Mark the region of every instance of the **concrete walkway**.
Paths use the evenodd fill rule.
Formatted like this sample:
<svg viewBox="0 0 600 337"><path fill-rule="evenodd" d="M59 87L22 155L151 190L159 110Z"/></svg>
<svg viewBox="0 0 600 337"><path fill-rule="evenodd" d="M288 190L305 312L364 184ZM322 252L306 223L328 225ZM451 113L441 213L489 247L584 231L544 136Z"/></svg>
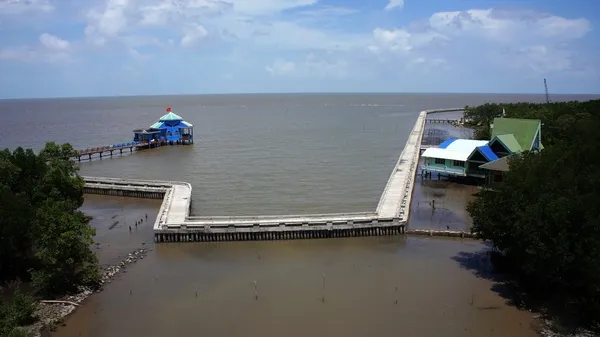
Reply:
<svg viewBox="0 0 600 337"><path fill-rule="evenodd" d="M154 227L156 241L215 241L247 238L252 239L269 239L318 237L341 236L374 235L395 233L404 233L409 214L413 189L427 115L431 113L453 111L459 111L463 109L439 109L420 112L406 144L391 174L375 211L371 212L289 215L243 216L189 216L190 209L192 186L187 182L146 180L94 177L84 177L86 193L141 197L156 197L157 193L161 193L163 200ZM261 236L259 233L290 232L285 234ZM251 237L233 235L251 233Z"/></svg>

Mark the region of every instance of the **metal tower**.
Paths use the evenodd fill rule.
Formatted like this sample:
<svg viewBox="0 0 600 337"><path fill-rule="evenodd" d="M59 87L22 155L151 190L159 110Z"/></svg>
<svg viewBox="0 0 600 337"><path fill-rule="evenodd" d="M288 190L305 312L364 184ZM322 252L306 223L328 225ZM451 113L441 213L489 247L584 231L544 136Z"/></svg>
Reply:
<svg viewBox="0 0 600 337"><path fill-rule="evenodd" d="M547 103L551 102L549 101L549 97L547 83L546 79L544 78L545 93L546 99L546 103Z"/></svg>

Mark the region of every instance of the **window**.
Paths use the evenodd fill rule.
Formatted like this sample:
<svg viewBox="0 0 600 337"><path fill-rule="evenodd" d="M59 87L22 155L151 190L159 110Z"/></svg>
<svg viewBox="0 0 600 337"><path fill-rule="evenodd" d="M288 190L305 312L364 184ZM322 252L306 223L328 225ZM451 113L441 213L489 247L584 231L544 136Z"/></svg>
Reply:
<svg viewBox="0 0 600 337"><path fill-rule="evenodd" d="M436 158L435 159L435 164L440 165L445 165L445 161L444 159Z"/></svg>
<svg viewBox="0 0 600 337"><path fill-rule="evenodd" d="M493 174L493 178L494 182L498 183L503 181L503 176L502 172L494 172Z"/></svg>
<svg viewBox="0 0 600 337"><path fill-rule="evenodd" d="M461 161L455 160L453 162L453 166L460 167L464 167L464 165L465 163Z"/></svg>

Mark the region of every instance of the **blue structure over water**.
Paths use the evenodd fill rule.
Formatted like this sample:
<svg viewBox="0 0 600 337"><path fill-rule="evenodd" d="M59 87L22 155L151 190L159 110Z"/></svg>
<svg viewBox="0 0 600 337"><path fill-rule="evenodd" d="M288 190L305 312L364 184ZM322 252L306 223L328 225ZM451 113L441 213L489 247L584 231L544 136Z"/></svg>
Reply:
<svg viewBox="0 0 600 337"><path fill-rule="evenodd" d="M193 144L193 125L190 123L185 121L178 115L172 112L170 106L166 110L167 114L163 115L158 121L146 129L140 129L134 130L134 141L139 142L147 142L150 146L154 143L158 144L162 143L177 144Z"/></svg>

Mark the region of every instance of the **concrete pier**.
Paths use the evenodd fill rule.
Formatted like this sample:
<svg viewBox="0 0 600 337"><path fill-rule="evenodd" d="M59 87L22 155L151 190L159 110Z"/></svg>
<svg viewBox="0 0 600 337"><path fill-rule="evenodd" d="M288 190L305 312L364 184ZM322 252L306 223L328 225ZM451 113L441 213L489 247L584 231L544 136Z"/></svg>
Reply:
<svg viewBox="0 0 600 337"><path fill-rule="evenodd" d="M84 193L130 197L163 199L160 209L153 228L156 242L193 242L245 240L271 240L325 238L405 234L423 134L428 113L451 111L459 111L463 109L440 109L421 112L394 168L375 211L371 212L289 215L243 216L190 216L192 188L190 184L185 182L123 179L117 178L85 177ZM466 233L456 234L447 233L443 236L456 236L465 237ZM420 230L414 234L422 234ZM423 235L434 233L430 231Z"/></svg>
<svg viewBox="0 0 600 337"><path fill-rule="evenodd" d="M420 153L420 148L424 130L428 111L422 111L419 115L411 133L405 146L392 172L378 204L376 213L383 217L401 217L404 221L408 220L411 199Z"/></svg>

